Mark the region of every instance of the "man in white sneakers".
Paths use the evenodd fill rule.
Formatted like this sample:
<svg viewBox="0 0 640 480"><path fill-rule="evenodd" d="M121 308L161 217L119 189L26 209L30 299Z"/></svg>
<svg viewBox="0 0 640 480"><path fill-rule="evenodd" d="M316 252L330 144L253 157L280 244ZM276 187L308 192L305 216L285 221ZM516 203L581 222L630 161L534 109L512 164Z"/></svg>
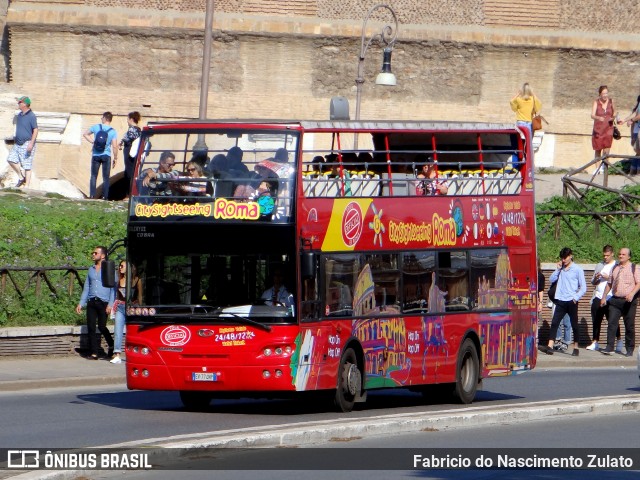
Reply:
<svg viewBox="0 0 640 480"><path fill-rule="evenodd" d="M612 270L617 263L615 259L613 246L606 244L603 248L603 261L597 264L595 268L591 283L595 286L591 303L591 310L593 341L587 348L589 350L599 351L599 342L602 320L606 317L609 322L609 308L608 303L601 304L601 300ZM620 338L620 330L618 326L617 334L618 342L616 346L616 351L621 351L622 347L622 342ZM606 298L607 303L612 295L610 290Z"/></svg>

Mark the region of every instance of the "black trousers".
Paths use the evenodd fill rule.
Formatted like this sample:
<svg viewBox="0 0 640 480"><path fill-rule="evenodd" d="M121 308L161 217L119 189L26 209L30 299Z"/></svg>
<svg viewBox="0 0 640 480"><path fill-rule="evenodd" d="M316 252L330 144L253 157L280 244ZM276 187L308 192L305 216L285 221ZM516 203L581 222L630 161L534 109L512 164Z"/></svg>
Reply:
<svg viewBox="0 0 640 480"><path fill-rule="evenodd" d="M568 301L556 300L555 303L556 307L555 307L550 330L549 338L553 340L557 337L557 333L559 325L565 315L568 314L570 319L573 333L574 342L578 342L579 338L578 325L578 304L572 301Z"/></svg>
<svg viewBox="0 0 640 480"><path fill-rule="evenodd" d="M615 297L611 297L609 301L609 313L607 333L607 348L613 351L616 335L616 329L619 329L619 321L622 316L625 326L625 345L628 352L635 348L635 319L637 307L637 297L630 302L626 302L625 298Z"/></svg>
<svg viewBox="0 0 640 480"><path fill-rule="evenodd" d="M107 315L106 311L107 303L99 299L89 299L87 306L87 326L89 338L89 343L92 355L97 355L100 347L100 339L96 334L96 325L97 323L97 328L104 337L108 345L109 351L112 352L114 347L113 337L107 327Z"/></svg>
<svg viewBox="0 0 640 480"><path fill-rule="evenodd" d="M609 307L607 303L603 306L600 305L601 299L594 297L591 304L591 313L593 329L593 334L592 339L599 342L600 340L601 326L603 318L606 317L609 322ZM618 325L616 338L620 338L620 329Z"/></svg>

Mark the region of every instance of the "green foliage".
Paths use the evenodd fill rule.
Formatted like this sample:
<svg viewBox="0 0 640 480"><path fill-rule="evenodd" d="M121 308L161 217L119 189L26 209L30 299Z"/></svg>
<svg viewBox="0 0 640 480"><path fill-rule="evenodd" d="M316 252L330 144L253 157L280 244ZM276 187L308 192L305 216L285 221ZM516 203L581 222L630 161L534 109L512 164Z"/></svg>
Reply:
<svg viewBox="0 0 640 480"><path fill-rule="evenodd" d="M557 218L537 213L538 254L542 262L556 262L560 250L566 246L573 250L575 260L580 263L598 263L602 257L602 247L610 243L616 251L621 247L628 246L633 250L640 251L640 217L613 215L604 215L604 220L616 230L617 234L601 221L597 228L597 223L592 216L564 215L559 220L560 234L558 240L554 237ZM632 208L622 202L620 195L600 189L582 190L584 206L576 198L553 197L542 203L536 205L536 211L608 212L635 209L640 210L640 202L632 200ZM628 186L623 188L623 192L640 196L640 186ZM573 233L568 224L580 234L580 239Z"/></svg>
<svg viewBox="0 0 640 480"><path fill-rule="evenodd" d="M112 242L125 236L126 226L127 204L118 202L85 201L29 196L3 192L0 196L0 267L87 267L91 265L90 253L96 245L109 246ZM0 327L13 326L78 324L83 322L84 317L76 314L74 310L81 293L81 288L75 280L73 293L68 295L69 278L64 271L46 273L56 292L55 296L49 289L45 282L41 281L41 296L37 297L35 291L35 279L29 277L34 273L12 271L11 275L24 295L21 300L8 278L0 300ZM80 276L84 282L85 272L80 272Z"/></svg>

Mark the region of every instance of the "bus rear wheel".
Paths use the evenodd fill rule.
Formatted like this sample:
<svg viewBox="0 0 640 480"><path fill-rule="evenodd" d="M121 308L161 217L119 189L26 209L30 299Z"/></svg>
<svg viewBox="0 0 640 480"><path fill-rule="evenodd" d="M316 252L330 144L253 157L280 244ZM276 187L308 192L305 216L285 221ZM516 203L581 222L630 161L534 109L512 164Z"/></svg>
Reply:
<svg viewBox="0 0 640 480"><path fill-rule="evenodd" d="M463 343L458 356L456 371L456 378L454 394L459 402L465 404L469 404L474 400L478 385L479 379L479 361L476 347L474 343L471 339L467 338Z"/></svg>
<svg viewBox="0 0 640 480"><path fill-rule="evenodd" d="M186 409L190 411L200 411L205 410L209 406L212 399L212 395L206 392L194 391L180 391L180 397L181 401Z"/></svg>
<svg viewBox="0 0 640 480"><path fill-rule="evenodd" d="M342 355L338 371L338 380L335 394L334 403L338 411L343 412L349 412L353 410L355 399L360 396L362 385L362 374L358 366L355 351L351 348L347 348Z"/></svg>

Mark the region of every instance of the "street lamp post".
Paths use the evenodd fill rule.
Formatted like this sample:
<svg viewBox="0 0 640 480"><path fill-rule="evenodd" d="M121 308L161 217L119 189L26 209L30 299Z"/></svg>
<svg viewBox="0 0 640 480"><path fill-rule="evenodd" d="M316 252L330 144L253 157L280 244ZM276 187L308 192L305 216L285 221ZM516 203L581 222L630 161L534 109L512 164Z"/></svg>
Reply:
<svg viewBox="0 0 640 480"><path fill-rule="evenodd" d="M203 120L207 118L208 95L212 44L212 34L214 10L214 0L206 0L206 7L203 56L199 108L199 119ZM197 140L193 148L195 150L206 150L207 146L204 139L204 135L198 135Z"/></svg>
<svg viewBox="0 0 640 480"><path fill-rule="evenodd" d="M375 83L379 85L396 86L396 77L391 71L391 54L397 37L398 25L398 21L395 12L389 5L383 4L377 4L370 9L364 19L361 37L361 47L357 65L356 90L356 103L355 120L360 120L360 108L362 88L364 81L364 61L367 50L371 44L375 41L384 45L382 70L378 75ZM366 29L366 25L369 19L375 11L380 9L386 9L391 15L393 19L393 26L390 24L385 25L380 33L374 35L365 42ZM357 147L357 136L355 140Z"/></svg>

